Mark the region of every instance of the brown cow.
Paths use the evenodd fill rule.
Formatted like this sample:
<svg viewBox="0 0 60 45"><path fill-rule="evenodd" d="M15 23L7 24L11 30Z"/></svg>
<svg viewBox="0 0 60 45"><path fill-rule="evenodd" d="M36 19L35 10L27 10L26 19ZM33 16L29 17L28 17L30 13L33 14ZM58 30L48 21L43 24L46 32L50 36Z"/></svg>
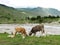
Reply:
<svg viewBox="0 0 60 45"><path fill-rule="evenodd" d="M44 29L44 25L42 23L41 25L37 25L32 28L29 34L31 36L33 32L35 36L36 32L41 31L43 35L43 33L45 33Z"/></svg>
<svg viewBox="0 0 60 45"><path fill-rule="evenodd" d="M16 27L14 32L12 33L14 34L7 37L13 37L11 38L15 37L17 32L21 33L23 38L26 38L24 37L28 35L27 34L25 28L21 27Z"/></svg>

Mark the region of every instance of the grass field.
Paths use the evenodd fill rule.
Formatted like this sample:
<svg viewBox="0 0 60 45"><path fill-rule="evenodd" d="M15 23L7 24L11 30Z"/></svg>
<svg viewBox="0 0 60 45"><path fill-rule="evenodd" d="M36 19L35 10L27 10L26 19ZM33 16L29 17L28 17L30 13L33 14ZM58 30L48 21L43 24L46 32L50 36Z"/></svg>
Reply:
<svg viewBox="0 0 60 45"><path fill-rule="evenodd" d="M9 35L7 34L0 34L0 45L60 45L60 35L56 35L52 36L51 34L51 36L43 37L37 37L33 36L31 37L32 36L27 37L24 39L22 39L21 35L16 35L16 37L15 38L11 38L7 37Z"/></svg>

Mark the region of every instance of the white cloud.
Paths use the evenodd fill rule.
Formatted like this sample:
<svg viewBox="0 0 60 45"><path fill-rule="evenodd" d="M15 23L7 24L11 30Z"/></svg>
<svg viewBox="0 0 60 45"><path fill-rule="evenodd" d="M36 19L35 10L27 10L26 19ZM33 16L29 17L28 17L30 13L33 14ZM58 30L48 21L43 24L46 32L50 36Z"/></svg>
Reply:
<svg viewBox="0 0 60 45"><path fill-rule="evenodd" d="M39 6L40 7L51 8L55 8L60 10L60 5L59 7L60 1L60 0L0 0L0 3L10 6L15 7L35 7Z"/></svg>

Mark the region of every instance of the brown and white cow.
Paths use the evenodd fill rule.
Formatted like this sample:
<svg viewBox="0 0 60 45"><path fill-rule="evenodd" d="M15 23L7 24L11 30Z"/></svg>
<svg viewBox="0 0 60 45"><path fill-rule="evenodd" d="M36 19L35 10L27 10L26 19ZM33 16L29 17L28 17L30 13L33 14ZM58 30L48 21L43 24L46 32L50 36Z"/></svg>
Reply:
<svg viewBox="0 0 60 45"><path fill-rule="evenodd" d="M21 27L15 27L15 32L14 30L13 35L8 36L11 37L12 37L12 38L16 36L17 32L20 33L21 33L22 37L22 38L26 38L24 37L28 35L27 34L25 28Z"/></svg>
<svg viewBox="0 0 60 45"><path fill-rule="evenodd" d="M45 33L44 26L43 24L39 24L41 25L37 25L33 27L32 28L29 34L30 36L34 33L35 36L36 34L36 32L40 32L41 30L42 34Z"/></svg>

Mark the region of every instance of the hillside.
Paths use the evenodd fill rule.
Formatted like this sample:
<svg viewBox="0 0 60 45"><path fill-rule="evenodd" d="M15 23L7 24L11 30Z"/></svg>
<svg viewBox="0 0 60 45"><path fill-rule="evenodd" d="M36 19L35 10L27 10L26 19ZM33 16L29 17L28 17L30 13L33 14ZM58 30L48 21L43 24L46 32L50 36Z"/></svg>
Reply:
<svg viewBox="0 0 60 45"><path fill-rule="evenodd" d="M5 6L7 5L0 4L0 23L23 23L27 22L26 18L27 19L26 17L32 17L30 18L37 21L36 22L41 22L41 20L43 20L43 22L46 22L47 20L47 19L44 18L44 19L39 20L41 19L39 17L38 21L36 18L38 16L49 16L50 15L55 16L59 15L60 17L60 11L56 10L58 9L48 8L37 7L35 8L16 8ZM35 19L32 18L33 16ZM30 21L31 23L31 20L27 20ZM49 21L49 18L48 20ZM54 20L55 20L55 19L54 18ZM57 18L57 20L58 20L58 19ZM45 19L45 21L44 20Z"/></svg>
<svg viewBox="0 0 60 45"><path fill-rule="evenodd" d="M17 10L19 10L26 11L31 13L35 16L39 15L42 16L49 16L50 15L55 16L59 15L60 17L60 11L56 9L52 8L47 8L38 7L34 8L17 8Z"/></svg>
<svg viewBox="0 0 60 45"><path fill-rule="evenodd" d="M20 18L25 15L22 13L20 12L22 11L19 11L11 7L10 7L0 4L0 16L5 16L3 15L7 16L10 16L14 18L16 18L20 17ZM21 17L21 15L22 15L22 16Z"/></svg>
<svg viewBox="0 0 60 45"><path fill-rule="evenodd" d="M8 23L6 22L11 23L12 23L16 21L17 22L18 22L26 17L28 14L22 11L19 11L12 7L9 7L5 5L1 4L0 5L0 23Z"/></svg>

